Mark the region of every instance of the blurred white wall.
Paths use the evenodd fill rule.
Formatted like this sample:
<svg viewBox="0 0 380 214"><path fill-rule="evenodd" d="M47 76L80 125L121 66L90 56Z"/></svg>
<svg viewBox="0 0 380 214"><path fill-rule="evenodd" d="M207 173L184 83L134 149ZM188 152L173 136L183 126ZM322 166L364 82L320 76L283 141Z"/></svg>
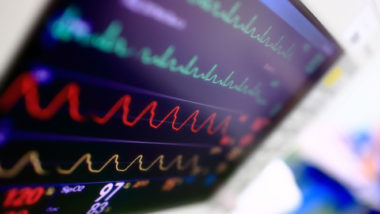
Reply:
<svg viewBox="0 0 380 214"><path fill-rule="evenodd" d="M33 24L41 11L48 1L49 0L1 0L0 3L0 80L2 76L5 68L9 61L15 54L20 44L24 39L33 26Z"/></svg>
<svg viewBox="0 0 380 214"><path fill-rule="evenodd" d="M311 0L302 0L302 1L322 23L342 46L345 50L358 65L362 66L368 62L368 59L372 57L378 53L380 48L380 0L317 0L319 1Z"/></svg>

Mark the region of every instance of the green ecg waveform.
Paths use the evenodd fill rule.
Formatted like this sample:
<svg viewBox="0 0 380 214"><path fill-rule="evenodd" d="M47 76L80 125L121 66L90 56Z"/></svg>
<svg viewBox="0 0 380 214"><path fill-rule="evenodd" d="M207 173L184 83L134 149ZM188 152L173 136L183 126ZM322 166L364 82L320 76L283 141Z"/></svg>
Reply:
<svg viewBox="0 0 380 214"><path fill-rule="evenodd" d="M119 21L112 21L102 34L82 31L78 28L78 24L81 20L79 10L73 7L69 7L52 25L50 30L53 37L58 40L64 42L75 42L85 47L91 47L108 54L114 54L122 58L135 57L143 64L166 70L206 82L252 97L258 105L267 106L267 100L262 97L262 83L249 83L250 79L247 77L240 81L235 79L235 71L231 71L228 75L224 77L217 73L218 64L215 64L205 72L201 72L200 68L195 65L198 60L198 55L193 56L186 64L182 64L178 59L173 56L176 49L174 45L170 45L162 54L154 54L151 48L146 46L139 51L129 46L126 38L121 37L123 27Z"/></svg>
<svg viewBox="0 0 380 214"><path fill-rule="evenodd" d="M239 10L242 5L240 2L236 2L228 11L223 10L221 2L213 0L186 0L190 5L197 6L205 12L211 14L213 18L219 19L225 23L231 25L235 29L239 30L250 37L271 50L277 54L288 60L292 58L293 54L294 44L290 45L290 47L285 50L282 44L286 36L282 35L275 43L269 35L273 28L273 26L268 26L265 32L261 34L257 32L257 28L254 24L258 21L259 16L255 15L251 18L249 22L245 23L241 22L241 16L237 14Z"/></svg>
<svg viewBox="0 0 380 214"><path fill-rule="evenodd" d="M228 76L224 78L215 73L218 66L216 63L208 72L203 73L198 71L201 69L194 64L198 61L198 56L194 56L186 65L179 63L177 59L172 56L175 51L175 47L170 45L162 55L158 55L152 54L152 50L150 48L146 47L141 50L141 62L146 65L152 65L159 68L163 69L167 69L172 72L178 72L183 75L189 76L195 79L199 79L212 84L216 85L250 96L255 99L256 103L260 105L266 105L267 101L261 97L261 83L257 83L252 87L248 86L249 77L247 77L242 81L238 82L232 79L235 73L234 71L230 72Z"/></svg>

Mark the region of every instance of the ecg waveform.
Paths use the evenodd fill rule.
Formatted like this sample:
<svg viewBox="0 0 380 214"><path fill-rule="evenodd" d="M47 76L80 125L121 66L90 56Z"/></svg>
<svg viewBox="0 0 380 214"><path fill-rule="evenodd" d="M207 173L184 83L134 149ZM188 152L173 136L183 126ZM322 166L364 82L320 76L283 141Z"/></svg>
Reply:
<svg viewBox="0 0 380 214"><path fill-rule="evenodd" d="M145 167L142 154L139 155L128 164L124 167L120 167L119 156L118 154L115 154L102 164L100 168L95 169L93 166L92 157L91 153L84 153L70 168L66 169L59 166L56 169L57 173L63 175L70 175L74 173L82 164L86 164L89 172L94 174L100 173L108 166L113 162L115 170L120 173L125 172L132 166L137 165L139 170L143 172L146 172L150 170L157 164L160 171L167 171L174 167L179 171L190 169L192 174L197 174L202 170L198 164L199 160L199 156L195 155L187 161L188 162L183 163L183 155L178 155L171 161L166 165L164 164L165 155L161 154L149 164ZM31 164L33 168L35 173L39 175L45 175L49 173L46 170L42 168L42 164L37 151L29 151L22 156L12 167L8 169L4 169L0 163L0 178L12 178L17 176L29 164Z"/></svg>
<svg viewBox="0 0 380 214"><path fill-rule="evenodd" d="M12 178L18 175L29 163L31 164L33 168L35 173L39 175L45 175L47 174L46 170L42 169L41 162L39 158L39 153L36 151L30 151L26 153L16 162L14 166L9 169L5 169L0 165L0 178Z"/></svg>
<svg viewBox="0 0 380 214"><path fill-rule="evenodd" d="M65 86L52 100L44 109L39 105L40 98L37 81L31 73L26 73L19 76L10 86L3 94L0 98L0 109L2 112L6 112L10 110L22 97L24 97L26 109L30 116L42 120L48 120L52 118L67 101L69 105L69 112L70 116L74 121L81 122L85 120L85 117L79 113L79 98L80 88L78 84L74 83L70 83Z"/></svg>
<svg viewBox="0 0 380 214"><path fill-rule="evenodd" d="M48 120L54 117L63 105L67 102L69 107L69 114L71 119L77 122L83 122L89 118L94 122L100 125L104 125L122 108L122 120L123 124L129 127L135 126L145 115L149 114L149 127L156 129L160 128L163 124L171 119L171 128L175 131L179 131L187 124L191 121L190 132L197 133L207 126L206 130L209 135L213 135L220 131L220 132L224 137L226 135L229 124L232 118L231 115L226 116L219 124L214 127L214 122L217 114L213 113L196 128L200 111L197 109L191 114L179 125L176 126L178 117L177 115L181 108L180 106L175 106L159 123L155 124L154 123L156 116L156 109L158 105L157 101L150 102L132 121L128 120L132 98L130 95L125 95L117 101L103 117L95 115L87 117L79 113L80 101L79 102L80 86L74 82L69 83L61 89L47 106L43 108L39 105L40 101L39 84L31 73L24 73L17 78L6 90L0 98L0 111L7 112L13 108L20 99L24 98L25 102L25 108L29 115L37 119L44 120Z"/></svg>
<svg viewBox="0 0 380 214"><path fill-rule="evenodd" d="M175 165L177 170L183 171L191 167L192 169L192 173L197 173L200 171L200 167L198 165L199 157L200 156L196 155L184 164L182 164L183 155L179 155L165 166L164 161L165 155L160 155L146 167L143 166L143 155L139 155L132 161L128 165L123 168L120 168L119 156L120 155L116 154L111 157L98 169L94 169L92 165L92 156L90 153L86 153L77 160L74 165L73 165L68 169L63 169L60 167L57 168L57 172L60 174L67 175L72 174L81 164L85 162L87 166L88 171L92 173L99 173L103 171L113 161L115 165L115 170L118 172L124 172L126 171L137 162L138 168L141 171L145 172L150 170L154 166L158 163L158 169L161 171L167 171Z"/></svg>

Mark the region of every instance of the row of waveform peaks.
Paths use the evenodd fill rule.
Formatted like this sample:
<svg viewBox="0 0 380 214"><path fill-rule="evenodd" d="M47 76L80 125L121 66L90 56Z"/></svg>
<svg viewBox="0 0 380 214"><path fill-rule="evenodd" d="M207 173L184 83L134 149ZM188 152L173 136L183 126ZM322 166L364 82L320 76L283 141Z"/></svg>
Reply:
<svg viewBox="0 0 380 214"><path fill-rule="evenodd" d="M55 167L56 173L63 175L71 175L82 165L86 165L89 173L96 174L100 173L108 167L112 165L117 173L123 173L129 170L131 167L136 166L139 171L143 172L147 172L153 169L154 165L160 171L168 171L173 168L179 171L189 170L194 175L201 173L202 169L199 165L199 156L197 155L192 156L188 161L184 162L183 159L183 155L178 155L172 160L165 164L165 155L162 154L157 156L154 160L147 164L144 160L144 155L141 154L136 156L133 160L126 164L121 164L120 158L119 154L114 154L101 164L101 166L97 168L93 167L92 153L86 153L81 156L68 168L64 168L60 166ZM0 178L7 178L5 179L13 178L19 175L23 170L26 167L30 164L37 175L43 176L49 174L48 170L44 169L43 164L40 158L39 152L33 150L26 152L11 168L6 169L0 164Z"/></svg>
<svg viewBox="0 0 380 214"><path fill-rule="evenodd" d="M181 107L178 105L173 108L161 119L157 121L156 116L158 102L154 100L144 107L138 115L133 119L128 119L130 112L130 108L133 102L131 95L126 94L119 98L103 116L99 116L94 114L86 116L80 113L80 92L81 88L79 84L75 82L69 82L62 88L46 106L42 107L40 104L40 98L39 83L31 72L21 74L15 79L0 97L0 112L4 114L12 109L20 100L24 99L25 103L25 108L28 114L35 119L44 120L49 120L53 118L63 106L67 103L69 108L69 115L72 120L76 122L83 122L89 120L97 124L102 125L106 124L114 117L117 112L122 111L122 121L125 126L132 127L145 117L149 117L149 126L154 129L158 129L166 122L171 123L172 130L179 131L189 124L191 133L199 133L202 129L206 129L207 134L213 135L219 132L222 136L226 136L227 132L232 116L228 115L219 123L214 125L217 114L215 113L210 114L203 122L199 123L199 119L200 109L194 110L186 119L181 122L177 122Z"/></svg>

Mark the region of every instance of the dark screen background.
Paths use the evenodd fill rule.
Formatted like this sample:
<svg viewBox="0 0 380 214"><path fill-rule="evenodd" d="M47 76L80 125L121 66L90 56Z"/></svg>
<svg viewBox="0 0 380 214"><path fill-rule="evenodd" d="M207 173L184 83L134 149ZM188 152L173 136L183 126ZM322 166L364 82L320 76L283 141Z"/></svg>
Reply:
<svg viewBox="0 0 380 214"><path fill-rule="evenodd" d="M3 211L69 213L138 212L207 198L259 144L262 140L308 90L340 54L340 49L327 35L323 36L332 51L328 53L300 34L285 21L259 1L173 1L165 0L157 1L139 0L99 1L77 0L52 5L28 44L8 73L5 83L1 86L0 105L2 116L0 122L0 173ZM314 25L304 17L310 27Z"/></svg>

